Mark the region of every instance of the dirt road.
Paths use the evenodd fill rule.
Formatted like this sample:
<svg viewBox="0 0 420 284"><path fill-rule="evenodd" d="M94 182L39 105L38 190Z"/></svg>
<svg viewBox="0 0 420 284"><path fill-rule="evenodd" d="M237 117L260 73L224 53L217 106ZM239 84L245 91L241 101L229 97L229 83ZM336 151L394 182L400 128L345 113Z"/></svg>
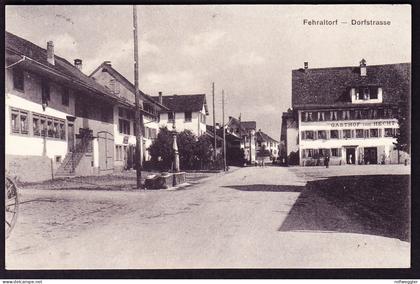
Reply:
<svg viewBox="0 0 420 284"><path fill-rule="evenodd" d="M375 234L356 218L320 194L308 194L307 181L319 178L318 169L310 172L309 177L298 171L279 167L261 168L244 168L237 171L203 180L201 184L175 191L152 191L142 192L25 190L22 195L23 202L17 226L6 245L6 265L8 269L19 268L33 269L104 268L254 268L383 267L410 267L410 243L396 238L391 238L381 233Z"/></svg>

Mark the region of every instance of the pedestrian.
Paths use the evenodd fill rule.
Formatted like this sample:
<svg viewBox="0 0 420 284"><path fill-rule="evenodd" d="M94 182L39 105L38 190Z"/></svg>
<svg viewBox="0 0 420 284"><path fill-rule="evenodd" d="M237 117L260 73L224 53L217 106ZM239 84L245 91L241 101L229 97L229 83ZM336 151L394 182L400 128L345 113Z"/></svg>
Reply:
<svg viewBox="0 0 420 284"><path fill-rule="evenodd" d="M324 160L326 168L330 167L329 166L329 159L330 159L328 155L324 158L326 159Z"/></svg>
<svg viewBox="0 0 420 284"><path fill-rule="evenodd" d="M352 154L349 155L348 164L352 164Z"/></svg>

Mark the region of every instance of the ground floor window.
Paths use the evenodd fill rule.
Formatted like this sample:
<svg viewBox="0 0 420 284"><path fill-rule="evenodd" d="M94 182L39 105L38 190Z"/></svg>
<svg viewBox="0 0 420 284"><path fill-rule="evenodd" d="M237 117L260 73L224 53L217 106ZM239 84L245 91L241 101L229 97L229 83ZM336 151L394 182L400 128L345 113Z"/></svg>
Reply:
<svg viewBox="0 0 420 284"><path fill-rule="evenodd" d="M384 137L395 137L396 135L396 130L398 129L392 128L385 128L384 135Z"/></svg>
<svg viewBox="0 0 420 284"><path fill-rule="evenodd" d="M339 148L332 148L331 151L331 156L334 157L340 157L341 155L341 149Z"/></svg>
<svg viewBox="0 0 420 284"><path fill-rule="evenodd" d="M28 112L23 110L13 108L12 110L11 108L11 127L12 133L16 133L21 134L28 135L29 131L28 114Z"/></svg>

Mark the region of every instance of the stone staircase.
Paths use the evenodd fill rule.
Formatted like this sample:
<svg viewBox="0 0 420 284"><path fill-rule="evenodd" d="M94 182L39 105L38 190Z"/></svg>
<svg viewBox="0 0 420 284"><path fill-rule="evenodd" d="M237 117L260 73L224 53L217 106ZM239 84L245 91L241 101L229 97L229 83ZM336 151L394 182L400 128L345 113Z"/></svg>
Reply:
<svg viewBox="0 0 420 284"><path fill-rule="evenodd" d="M55 173L55 177L70 177L75 176L75 172L78 165L81 160L91 147L91 140L89 139L83 139L78 143L77 143L73 151L66 154L66 155L63 161Z"/></svg>

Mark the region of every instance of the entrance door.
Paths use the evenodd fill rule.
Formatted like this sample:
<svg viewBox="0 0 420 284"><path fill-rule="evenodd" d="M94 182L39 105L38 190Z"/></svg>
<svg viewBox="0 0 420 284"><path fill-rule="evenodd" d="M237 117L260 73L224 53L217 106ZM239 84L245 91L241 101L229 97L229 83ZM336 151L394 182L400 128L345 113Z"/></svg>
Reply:
<svg viewBox="0 0 420 284"><path fill-rule="evenodd" d="M114 158L113 160L114 154L114 139L112 134L108 132L102 131L104 132L98 132L98 136L99 164L99 168L101 171L112 170L114 166Z"/></svg>
<svg viewBox="0 0 420 284"><path fill-rule="evenodd" d="M74 124L69 122L67 126L68 128L68 152L72 152L74 151L75 143L74 128Z"/></svg>
<svg viewBox="0 0 420 284"><path fill-rule="evenodd" d="M355 164L355 148L346 148L346 163L349 164Z"/></svg>
<svg viewBox="0 0 420 284"><path fill-rule="evenodd" d="M365 164L377 164L377 148L375 147L366 147L368 148L364 148L364 160Z"/></svg>

